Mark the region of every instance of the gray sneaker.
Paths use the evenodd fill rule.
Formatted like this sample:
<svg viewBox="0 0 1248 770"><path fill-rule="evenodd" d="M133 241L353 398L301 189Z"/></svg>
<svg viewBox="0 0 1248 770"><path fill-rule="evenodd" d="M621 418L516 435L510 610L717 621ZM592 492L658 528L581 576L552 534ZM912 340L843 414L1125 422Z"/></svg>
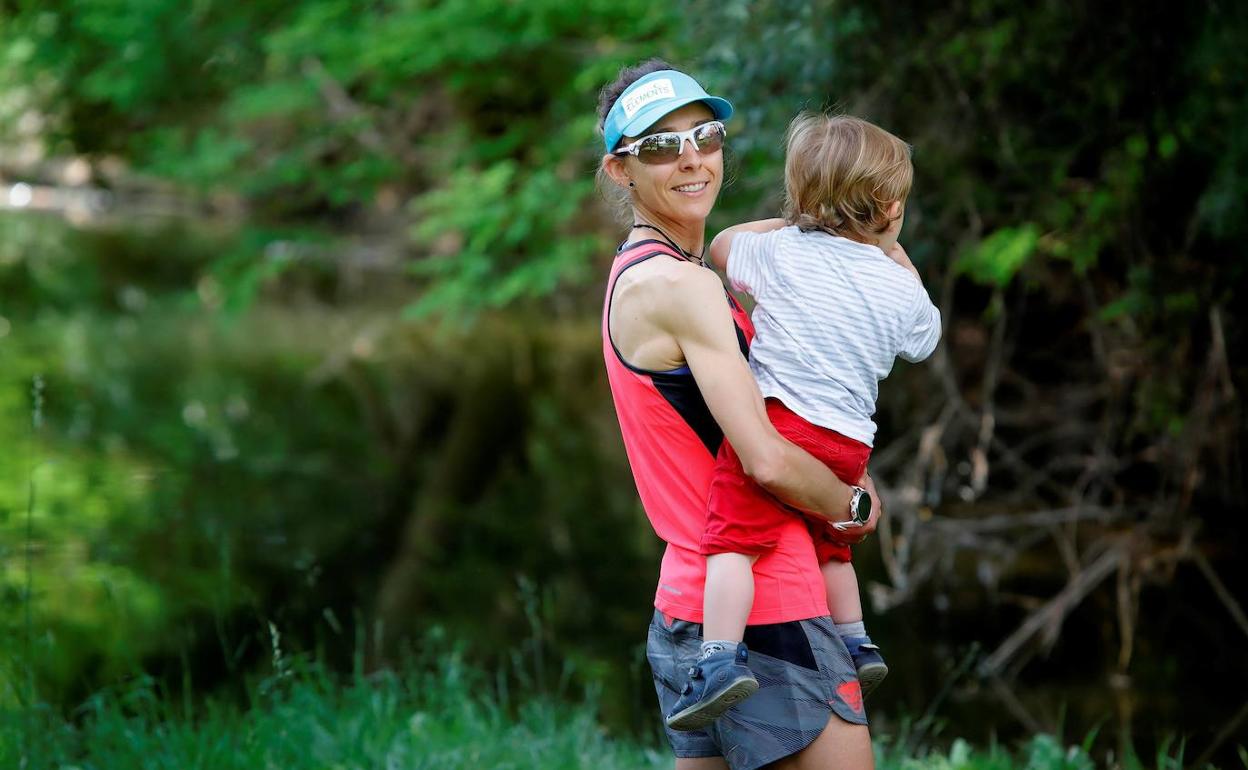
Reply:
<svg viewBox="0 0 1248 770"><path fill-rule="evenodd" d="M883 681L889 670L880 653L880 648L872 642L869 637L849 637L843 639L856 667L862 693L865 699Z"/></svg>
<svg viewBox="0 0 1248 770"><path fill-rule="evenodd" d="M758 691L759 685L747 666L748 652L745 644L739 644L735 652L726 651L716 652L699 661L689 669L687 681L678 700L665 720L666 725L673 730L690 731L702 729L713 722L732 706Z"/></svg>

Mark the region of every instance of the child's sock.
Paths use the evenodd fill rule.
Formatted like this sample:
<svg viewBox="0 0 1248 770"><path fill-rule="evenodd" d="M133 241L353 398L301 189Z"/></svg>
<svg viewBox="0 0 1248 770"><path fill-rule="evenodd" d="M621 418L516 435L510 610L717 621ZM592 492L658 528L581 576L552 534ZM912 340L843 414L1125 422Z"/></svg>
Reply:
<svg viewBox="0 0 1248 770"><path fill-rule="evenodd" d="M888 666L884 661L879 649L866 634L864 623L860 621L851 623L834 624L834 629L845 643L859 677L863 698L876 689L888 673Z"/></svg>
<svg viewBox="0 0 1248 770"><path fill-rule="evenodd" d="M853 623L834 624L835 631L843 639L854 637L860 638L867 637L865 626L863 621L851 622Z"/></svg>
<svg viewBox="0 0 1248 770"><path fill-rule="evenodd" d="M701 650L698 660L700 661L717 652L726 651L735 653L739 644L738 642L727 640L705 640L701 642Z"/></svg>

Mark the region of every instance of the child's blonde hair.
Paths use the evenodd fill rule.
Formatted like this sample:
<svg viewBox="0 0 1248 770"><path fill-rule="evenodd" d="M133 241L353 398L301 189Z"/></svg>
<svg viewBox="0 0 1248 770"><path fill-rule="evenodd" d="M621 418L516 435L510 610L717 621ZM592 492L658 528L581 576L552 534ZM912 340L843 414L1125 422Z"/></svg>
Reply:
<svg viewBox="0 0 1248 770"><path fill-rule="evenodd" d="M786 187L785 218L805 231L819 229L863 242L873 242L893 222L888 210L893 201L905 202L914 177L909 145L876 125L852 116L802 113L792 121L786 135L785 183Z"/></svg>

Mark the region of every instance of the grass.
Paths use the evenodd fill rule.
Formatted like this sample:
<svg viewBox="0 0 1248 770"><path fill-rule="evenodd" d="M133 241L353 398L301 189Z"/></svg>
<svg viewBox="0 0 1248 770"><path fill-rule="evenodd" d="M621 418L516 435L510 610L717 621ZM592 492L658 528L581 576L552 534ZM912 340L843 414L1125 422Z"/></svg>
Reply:
<svg viewBox="0 0 1248 770"><path fill-rule="evenodd" d="M496 703L486 675L451 654L434 669L409 666L406 673L387 672L344 678L311 664L289 663L274 677L252 683L246 704L213 699L196 706L181 698L163 696L152 680L143 678L89 698L69 721L47 707L0 712L0 767L35 770L355 770L490 768L500 770L643 770L673 767L667 749L605 734L591 705L575 706L539 697L512 709ZM877 766L883 770L1092 770L1091 734L1081 746L1066 746L1054 736L1038 735L1013 751L996 744L980 750L956 739L950 749L913 751L902 736L877 740ZM1131 757L1112 763L1126 770L1179 770L1183 765L1182 747L1159 753L1152 766Z"/></svg>
<svg viewBox="0 0 1248 770"><path fill-rule="evenodd" d="M213 700L195 709L175 699L161 698L150 681L140 680L126 688L97 695L84 704L73 723L55 717L46 709L37 709L34 740L28 740L30 713L9 712L0 717L0 767L71 770L196 770L345 770L387 768L454 770L458 768L554 769L599 768L606 770L667 767L669 763L661 752L607 736L597 724L595 711L536 699L510 712L485 698L484 676L453 659L435 672L400 674L385 672L345 681L316 667L297 667L287 674L256 683L245 706Z"/></svg>

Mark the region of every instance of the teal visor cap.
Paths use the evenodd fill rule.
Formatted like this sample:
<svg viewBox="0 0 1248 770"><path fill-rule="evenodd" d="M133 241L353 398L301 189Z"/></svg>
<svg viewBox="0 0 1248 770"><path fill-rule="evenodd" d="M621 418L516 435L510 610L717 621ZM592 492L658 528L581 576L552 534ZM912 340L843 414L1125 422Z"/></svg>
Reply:
<svg viewBox="0 0 1248 770"><path fill-rule="evenodd" d="M663 70L648 74L629 86L611 107L603 127L605 148L608 153L614 150L624 136L639 136L643 131L657 122L665 115L690 103L701 101L709 107L717 120L727 121L733 113L733 106L725 99L709 95L692 77L675 70Z"/></svg>

